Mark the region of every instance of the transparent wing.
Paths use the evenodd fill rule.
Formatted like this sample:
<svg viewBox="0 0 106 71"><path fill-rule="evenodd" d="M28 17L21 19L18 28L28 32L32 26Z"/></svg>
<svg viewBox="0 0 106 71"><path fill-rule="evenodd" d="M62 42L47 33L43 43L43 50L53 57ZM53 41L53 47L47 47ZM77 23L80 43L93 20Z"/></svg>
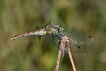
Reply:
<svg viewBox="0 0 106 71"><path fill-rule="evenodd" d="M53 34L47 34L41 37L43 38L45 44L50 45L52 45L53 47L53 45L57 47L59 47L59 41L58 43L59 38L56 38L58 37L51 35Z"/></svg>
<svg viewBox="0 0 106 71"><path fill-rule="evenodd" d="M72 31L67 31L65 32L64 30L63 34L64 32L65 36L66 34L69 39L71 44L78 45L82 45L87 44L85 45L90 44L91 44L95 41L94 40L91 36L84 34Z"/></svg>
<svg viewBox="0 0 106 71"><path fill-rule="evenodd" d="M57 46L55 47L59 48L59 42L58 42L60 38L57 36L52 36L51 34L47 34L47 35L42 36L45 44L52 46ZM74 53L83 53L82 49L78 46L74 45L71 45L70 43L70 50ZM63 50L63 58L65 53Z"/></svg>

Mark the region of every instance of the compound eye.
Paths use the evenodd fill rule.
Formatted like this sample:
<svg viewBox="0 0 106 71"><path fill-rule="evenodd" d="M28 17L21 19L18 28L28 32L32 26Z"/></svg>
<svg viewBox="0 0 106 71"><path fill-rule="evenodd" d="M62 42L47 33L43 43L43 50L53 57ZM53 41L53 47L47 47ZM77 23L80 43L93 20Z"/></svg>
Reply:
<svg viewBox="0 0 106 71"><path fill-rule="evenodd" d="M60 25L59 27L60 31L63 31L65 29Z"/></svg>
<svg viewBox="0 0 106 71"><path fill-rule="evenodd" d="M63 31L64 29L61 25L57 25L57 27L59 31Z"/></svg>

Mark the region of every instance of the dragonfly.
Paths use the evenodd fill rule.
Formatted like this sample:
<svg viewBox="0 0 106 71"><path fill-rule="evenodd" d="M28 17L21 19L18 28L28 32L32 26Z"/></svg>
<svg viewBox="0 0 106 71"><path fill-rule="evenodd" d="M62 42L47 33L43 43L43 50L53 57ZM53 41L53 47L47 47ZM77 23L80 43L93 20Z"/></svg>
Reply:
<svg viewBox="0 0 106 71"><path fill-rule="evenodd" d="M66 35L69 39L69 42L70 44L75 46L82 51L82 48L81 50L80 45L86 45L94 43L94 40L91 36L77 32L76 32L69 30L65 30L63 26L59 25L55 25L51 24L51 21L49 21L49 23L41 29L39 29L35 31L24 33L16 35L11 38L11 40L14 40L22 37L29 36L41 36L45 35L46 36L46 40L48 40L56 46L59 47L59 43L57 42L56 44L55 39L57 41L61 39L62 37ZM63 50L63 57L64 55L64 54L66 51L65 47Z"/></svg>

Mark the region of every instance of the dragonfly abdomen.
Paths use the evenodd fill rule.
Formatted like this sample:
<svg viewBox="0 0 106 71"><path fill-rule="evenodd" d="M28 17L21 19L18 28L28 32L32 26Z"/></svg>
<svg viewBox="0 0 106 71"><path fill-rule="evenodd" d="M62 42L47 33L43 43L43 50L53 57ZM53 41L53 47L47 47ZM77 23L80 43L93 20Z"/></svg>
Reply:
<svg viewBox="0 0 106 71"><path fill-rule="evenodd" d="M25 33L16 35L11 38L11 40L14 40L22 37L35 35L44 35L48 32L45 31L45 29L41 29L39 30L35 30L37 31Z"/></svg>

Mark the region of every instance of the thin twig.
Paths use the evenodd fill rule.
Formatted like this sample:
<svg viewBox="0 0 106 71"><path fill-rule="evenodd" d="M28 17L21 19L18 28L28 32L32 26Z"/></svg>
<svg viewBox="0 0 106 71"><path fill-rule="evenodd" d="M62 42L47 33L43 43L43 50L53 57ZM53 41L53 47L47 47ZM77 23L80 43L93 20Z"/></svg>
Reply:
<svg viewBox="0 0 106 71"><path fill-rule="evenodd" d="M76 70L72 56L69 46L69 41L67 36L65 36L61 38L60 43L60 47L59 48L61 49L59 49L57 61L55 71L58 71L59 69L60 60L62 52L63 51L65 51L61 48L65 48L63 47L67 48L67 49L71 63L72 63L73 71L77 71Z"/></svg>
<svg viewBox="0 0 106 71"><path fill-rule="evenodd" d="M72 64L73 70L74 71L76 71L75 65L73 60L72 55L70 49L71 48L67 48L70 60Z"/></svg>
<svg viewBox="0 0 106 71"><path fill-rule="evenodd" d="M71 63L72 63L73 71L76 71L76 68L73 60L71 51L70 50L68 37L66 36L65 35L66 40L66 44L65 44L68 52Z"/></svg>
<svg viewBox="0 0 106 71"><path fill-rule="evenodd" d="M69 56L70 60L72 64L73 71L77 71L76 70L74 63L72 56L69 45L69 40L67 36L65 36L66 41L65 46L66 44L65 48L66 46Z"/></svg>
<svg viewBox="0 0 106 71"><path fill-rule="evenodd" d="M55 71L58 71L59 69L60 62L62 51L61 52L62 48L62 44L60 44L58 55L56 66ZM61 40L60 41L61 43Z"/></svg>

